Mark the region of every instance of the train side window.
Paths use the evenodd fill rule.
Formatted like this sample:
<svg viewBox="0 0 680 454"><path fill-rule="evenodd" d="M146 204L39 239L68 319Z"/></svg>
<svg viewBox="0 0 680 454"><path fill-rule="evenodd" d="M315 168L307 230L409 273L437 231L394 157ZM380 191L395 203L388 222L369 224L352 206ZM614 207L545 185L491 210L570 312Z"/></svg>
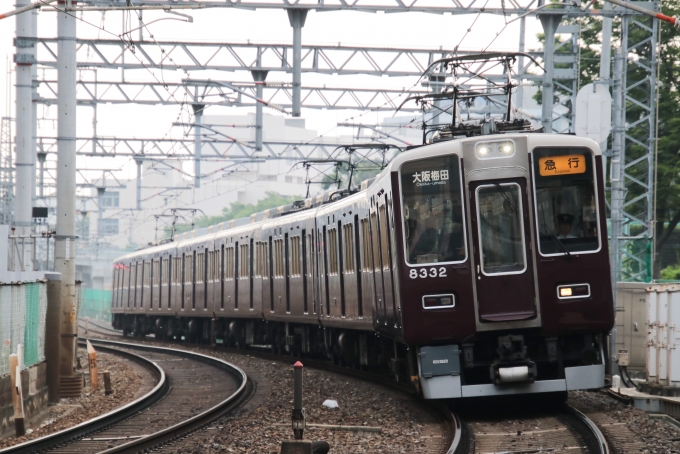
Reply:
<svg viewBox="0 0 680 454"><path fill-rule="evenodd" d="M302 242L301 247L302 267L303 287L303 311L305 314L308 313L308 288L307 290L308 281L307 277L308 271L308 241L306 231L304 228L302 231L301 238Z"/></svg>
<svg viewBox="0 0 680 454"><path fill-rule="evenodd" d="M323 251L324 276L325 286L326 313L328 317L330 313L330 303L329 286L329 282L328 275L329 277L328 260L329 257L328 254L329 247L328 242L328 231L325 225L323 228L323 242L322 242L324 250ZM323 315L323 310L321 305L320 310L321 315Z"/></svg>
<svg viewBox="0 0 680 454"><path fill-rule="evenodd" d="M131 305L131 299L133 299L134 295L133 290L134 282L133 277L134 275L136 279L136 262L135 264L131 263L128 267L129 271L128 272L128 293L127 308L129 309Z"/></svg>
<svg viewBox="0 0 680 454"><path fill-rule="evenodd" d="M273 245L272 236L269 236L268 245L268 256L269 258L268 263L268 267L270 298L270 310L273 314L274 310L274 286L273 279L274 273L273 266L274 268L273 249Z"/></svg>
<svg viewBox="0 0 680 454"><path fill-rule="evenodd" d="M356 268L356 282L357 292L358 314L359 319L363 317L363 294L361 269L361 259L360 254L361 250L360 246L359 219L358 215L355 214L353 226L354 230L353 235L354 241L353 252L356 256L354 261Z"/></svg>
<svg viewBox="0 0 680 454"><path fill-rule="evenodd" d="M239 293L238 289L239 269L239 257L240 253L239 248L239 242L235 242L234 251L235 256L234 261L234 309L238 311L238 299Z"/></svg>
<svg viewBox="0 0 680 454"><path fill-rule="evenodd" d="M341 316L344 317L346 316L345 290L344 279L344 273L341 271L346 267L343 263L344 259L343 254L346 248L343 233L343 228L342 224L340 220L337 221L338 243L338 257L339 263L338 267L339 271L340 290L341 304Z"/></svg>
<svg viewBox="0 0 680 454"><path fill-rule="evenodd" d="M284 248L283 239L275 239L274 242L274 253L275 267L274 272L276 278L284 278Z"/></svg>
<svg viewBox="0 0 680 454"><path fill-rule="evenodd" d="M214 252L216 251L208 251L207 254L207 282L210 282L209 283L213 282L214 276L215 265L214 262Z"/></svg>
<svg viewBox="0 0 680 454"><path fill-rule="evenodd" d="M220 281L220 309L223 310L224 308L224 275L223 275L225 267L225 247L222 243L220 250L220 258L219 256L220 264L220 270L217 274Z"/></svg>
<svg viewBox="0 0 680 454"><path fill-rule="evenodd" d="M302 259L301 248L301 237L295 236L290 238L290 245L291 249L290 251L291 277L300 277L302 274L302 269L301 263Z"/></svg>
<svg viewBox="0 0 680 454"><path fill-rule="evenodd" d="M370 240L369 227L369 222L368 218L364 218L360 220L361 230L361 252L360 256L361 260L361 267L362 271L370 271L371 269L369 258L371 244Z"/></svg>
<svg viewBox="0 0 680 454"><path fill-rule="evenodd" d="M344 262L343 260L345 274L351 274L355 272L354 245L353 224L345 224L343 227L343 244Z"/></svg>
<svg viewBox="0 0 680 454"><path fill-rule="evenodd" d="M254 307L254 265L255 267L254 258L254 241L251 237L249 251L249 265L250 287L250 296L249 294L250 302L250 309L252 310Z"/></svg>
<svg viewBox="0 0 680 454"><path fill-rule="evenodd" d="M202 284L203 282L204 271L203 268L204 253L202 252L196 254L196 284Z"/></svg>
<svg viewBox="0 0 680 454"><path fill-rule="evenodd" d="M462 183L458 156L452 155L426 159L404 163L400 170L400 176L402 196L402 212L406 263L412 264L422 264L456 262L460 263L466 260L467 256L465 241L464 215L462 205Z"/></svg>
<svg viewBox="0 0 680 454"><path fill-rule="evenodd" d="M249 278L249 255L248 244L240 244L240 255L239 276L243 278Z"/></svg>
<svg viewBox="0 0 680 454"><path fill-rule="evenodd" d="M235 247L231 246L225 249L225 280L229 281L233 280L235 275L234 264L234 248Z"/></svg>
<svg viewBox="0 0 680 454"><path fill-rule="evenodd" d="M328 241L329 265L329 269L328 274L333 275L338 275L338 262L337 239L337 232L336 228L331 228L333 229L328 229Z"/></svg>
<svg viewBox="0 0 680 454"><path fill-rule="evenodd" d="M290 313L290 276L291 272L290 263L290 245L289 247L290 240L288 234L285 234L285 248L284 252L285 266L285 273L286 281L285 279L286 301L286 313Z"/></svg>
<svg viewBox="0 0 680 454"><path fill-rule="evenodd" d="M373 246L373 267L374 271L381 271L380 258L380 242L378 236L379 229L378 226L378 218L376 212L371 212L371 242Z"/></svg>

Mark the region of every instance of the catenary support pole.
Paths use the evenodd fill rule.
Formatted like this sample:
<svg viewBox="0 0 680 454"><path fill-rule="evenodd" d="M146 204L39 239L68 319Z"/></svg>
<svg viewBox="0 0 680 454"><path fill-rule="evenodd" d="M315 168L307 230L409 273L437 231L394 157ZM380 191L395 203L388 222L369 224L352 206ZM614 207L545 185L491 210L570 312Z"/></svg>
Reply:
<svg viewBox="0 0 680 454"><path fill-rule="evenodd" d="M555 34L562 17L561 15L538 15L544 30L545 37L544 48L544 67L545 71L544 75L542 91L542 123L546 133L552 133L553 129L552 125L553 113L554 83L553 85L554 64Z"/></svg>
<svg viewBox="0 0 680 454"><path fill-rule="evenodd" d="M611 85L611 47L612 25L612 18L605 15L602 22L602 43L600 63L600 81L609 85ZM600 145L600 147L603 153L603 181L607 182L607 162L608 154L606 151L608 147L608 142L606 138ZM610 3L605 2L603 10L607 11L612 9Z"/></svg>
<svg viewBox="0 0 680 454"><path fill-rule="evenodd" d="M623 164L625 160L625 124L623 96L624 89L623 84L623 73L625 66L624 56L621 48L617 48L615 53L614 62L613 87L612 135L612 148L610 178L611 182L611 230L610 253L611 278L613 288L615 305L614 309L616 315L616 285L620 275L619 265L621 261L619 257L620 249L619 240L622 230L623 207L625 186ZM611 375L619 374L618 366L616 362L617 354L617 337L616 324L611 332L610 345Z"/></svg>
<svg viewBox="0 0 680 454"><path fill-rule="evenodd" d="M526 30L525 17L520 18L519 45L518 51L522 54L525 50L525 40ZM521 82L517 89L516 95L513 100L513 102L516 108L521 109L523 106L524 90ZM525 57L521 54L518 59L518 76L520 76L520 81L522 76L524 73L524 63Z"/></svg>
<svg viewBox="0 0 680 454"><path fill-rule="evenodd" d="M76 201L76 27L75 15L57 12L58 52L57 66L58 82L58 119L57 193L57 209L55 255L55 271L62 274L60 372L62 379L73 377L73 366L75 354L76 318L74 301L76 289L75 277ZM73 4L72 0L63 0L59 2L60 7Z"/></svg>
<svg viewBox="0 0 680 454"><path fill-rule="evenodd" d="M32 24L32 15L28 13L16 15L16 53L14 57L16 76L16 111L15 186L15 209L14 224L17 228L16 233L21 236L28 236L31 232L31 210L35 184L34 174L34 151L32 147L33 110L32 93L32 67L35 62L35 54L30 50L36 46L29 39L33 37ZM14 260L13 269L17 271L33 271L33 265L30 259L32 255L32 239L21 238L23 254L14 254ZM30 0L17 0L16 7L21 8L30 4Z"/></svg>
<svg viewBox="0 0 680 454"><path fill-rule="evenodd" d="M256 105L255 131L256 147L256 151L262 151L263 145L263 104L259 102ZM269 71L251 71L253 79L257 82L264 82ZM262 99L263 95L263 84L256 84L256 95L258 99Z"/></svg>
<svg viewBox="0 0 680 454"><path fill-rule="evenodd" d="M137 167L136 191L136 209L141 211L142 191L142 169L143 159L136 158L135 160Z"/></svg>
<svg viewBox="0 0 680 454"><path fill-rule="evenodd" d="M201 139L202 130L201 126L203 113L205 106L204 104L192 104L194 112L195 118L194 135L195 133L194 142L194 188L200 188L201 170L202 137Z"/></svg>
<svg viewBox="0 0 680 454"><path fill-rule="evenodd" d="M304 9L287 9L290 23L293 28L293 78L292 117L301 117L301 67L302 53L301 48L302 42L301 31L304 26L308 10Z"/></svg>
<svg viewBox="0 0 680 454"><path fill-rule="evenodd" d="M36 206L35 202L37 198L36 177L37 145L37 109L38 103L34 100L38 99L38 94L37 90L39 83L38 79L37 64L33 64L31 67L32 101L32 107L31 120L32 124L31 129L31 145L32 165L31 170L32 206ZM32 37L37 37L37 26L38 10L34 8L31 12ZM37 46L30 47L30 51L37 62Z"/></svg>
<svg viewBox="0 0 680 454"><path fill-rule="evenodd" d="M60 399L59 391L60 373L59 359L60 355L60 324L61 302L61 274L52 272L47 272L45 276L47 280L47 303L45 323L45 342L46 378L48 390L48 402L53 403L58 403Z"/></svg>
<svg viewBox="0 0 680 454"><path fill-rule="evenodd" d="M39 152L41 153L37 153L37 158L40 166L39 179L39 192L38 194L41 199L44 197L44 167L46 159L47 154L43 152Z"/></svg>

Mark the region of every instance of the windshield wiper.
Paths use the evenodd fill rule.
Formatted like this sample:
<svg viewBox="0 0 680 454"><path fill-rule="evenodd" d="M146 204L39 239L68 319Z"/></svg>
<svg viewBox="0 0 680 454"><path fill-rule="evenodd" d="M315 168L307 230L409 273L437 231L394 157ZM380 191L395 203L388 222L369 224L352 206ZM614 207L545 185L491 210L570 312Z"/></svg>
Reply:
<svg viewBox="0 0 680 454"><path fill-rule="evenodd" d="M552 234L549 235L549 236L563 253L563 254L569 258L571 258L571 254L564 244L556 235Z"/></svg>
<svg viewBox="0 0 680 454"><path fill-rule="evenodd" d="M502 187L499 183L495 183L496 189L497 187L498 193L499 191L506 202L507 202L514 213L518 213L517 207L516 207L507 195L503 188Z"/></svg>

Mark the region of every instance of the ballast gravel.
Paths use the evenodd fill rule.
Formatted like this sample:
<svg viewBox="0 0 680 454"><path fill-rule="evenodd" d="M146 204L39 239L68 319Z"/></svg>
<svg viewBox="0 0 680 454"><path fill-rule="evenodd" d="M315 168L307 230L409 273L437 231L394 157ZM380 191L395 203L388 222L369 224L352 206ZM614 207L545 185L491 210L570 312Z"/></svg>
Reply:
<svg viewBox="0 0 680 454"><path fill-rule="evenodd" d="M616 454L641 453L659 454L664 453L680 453L680 428L663 419L650 417L648 413L630 406L613 398L604 390L598 391L574 391L569 393L568 403L587 415L602 431L610 446Z"/></svg>
<svg viewBox="0 0 680 454"><path fill-rule="evenodd" d="M100 374L99 389L94 392L90 392L90 384L88 376L80 398L61 399L58 405L50 405L47 409L47 415L36 422L27 420L27 435L19 438L12 437L0 439L0 449L8 447L71 427L115 409L140 396L153 386L151 375L144 369L120 357L104 353L97 353L97 363ZM101 373L106 370L110 371L113 394L105 396L103 380ZM87 375L88 356L86 350L81 348L78 352L78 357L81 365L85 368L83 372Z"/></svg>

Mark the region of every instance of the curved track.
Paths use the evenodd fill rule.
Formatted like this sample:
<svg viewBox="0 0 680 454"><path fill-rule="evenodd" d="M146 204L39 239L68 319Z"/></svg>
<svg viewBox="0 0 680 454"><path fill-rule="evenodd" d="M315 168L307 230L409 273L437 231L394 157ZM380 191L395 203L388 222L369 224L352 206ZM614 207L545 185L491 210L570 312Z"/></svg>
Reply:
<svg viewBox="0 0 680 454"><path fill-rule="evenodd" d="M576 453L593 454L609 454L610 450L604 436L595 424L584 414L565 403L560 403L546 396L545 400L513 398L496 402L497 406L487 405L480 403L476 409L463 410L469 429L468 433L462 436L466 439L455 454L482 453L530 453L567 451Z"/></svg>
<svg viewBox="0 0 680 454"><path fill-rule="evenodd" d="M439 413L442 419L443 435L441 454L452 454L468 451L461 451L461 447L466 446L465 425L457 415L444 406L435 404L432 400L433 410ZM331 364L327 361L322 361L306 358L305 366L354 377L360 379L374 382L383 386L389 387L411 395L415 392L413 388L394 381L392 376L385 376L368 373L362 371L345 368ZM254 349L242 350L230 348L220 348L224 351L237 354L246 354L268 360L289 360L291 357ZM122 337L122 333L98 323L90 321L89 328L90 334L111 337ZM85 331L85 323L80 323L81 332ZM156 339L151 337L143 340L152 342ZM169 343L173 341L164 340L159 342ZM193 345L200 348L200 345Z"/></svg>
<svg viewBox="0 0 680 454"><path fill-rule="evenodd" d="M156 387L146 395L114 411L66 430L2 450L0 453L68 452L91 453L136 452L165 444L198 428L227 413L248 399L252 390L245 373L238 368L224 361L204 355L180 350L142 345L89 339L100 350L122 355L141 363L150 369L158 381ZM143 351L139 355L131 353L130 350Z"/></svg>

